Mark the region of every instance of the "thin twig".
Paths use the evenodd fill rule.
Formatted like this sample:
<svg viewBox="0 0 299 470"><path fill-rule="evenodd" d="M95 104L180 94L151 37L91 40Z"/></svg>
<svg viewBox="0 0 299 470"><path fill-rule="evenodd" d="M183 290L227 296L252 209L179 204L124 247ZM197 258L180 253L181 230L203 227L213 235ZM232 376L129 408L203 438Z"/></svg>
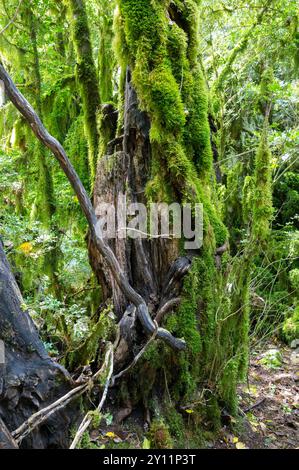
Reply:
<svg viewBox="0 0 299 470"><path fill-rule="evenodd" d="M96 411L100 413L104 404L106 400L109 387L114 367L114 352L113 347L110 343L110 347L106 354L104 365L108 364L110 359L110 366L108 375L106 380L104 389L102 397ZM93 418L90 412L88 412L83 419L73 440L71 444L70 449L74 449L77 447L81 440L85 431L87 430L91 423Z"/></svg>
<svg viewBox="0 0 299 470"><path fill-rule="evenodd" d="M245 413L247 413L253 409L261 405L266 399L264 396L263 398L258 401L252 405L243 410L241 410Z"/></svg>
<svg viewBox="0 0 299 470"><path fill-rule="evenodd" d="M0 35L2 35L11 24L14 23L15 20L18 14L20 8L23 1L24 0L20 0L16 10L15 11L14 15L13 16L6 25L0 32Z"/></svg>

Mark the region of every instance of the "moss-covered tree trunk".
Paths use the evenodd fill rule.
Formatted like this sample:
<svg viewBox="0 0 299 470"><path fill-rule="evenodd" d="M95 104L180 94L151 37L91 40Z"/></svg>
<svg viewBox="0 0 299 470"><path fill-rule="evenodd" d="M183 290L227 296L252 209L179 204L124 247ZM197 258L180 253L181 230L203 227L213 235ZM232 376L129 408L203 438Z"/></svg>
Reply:
<svg viewBox="0 0 299 470"><path fill-rule="evenodd" d="M246 359L246 338L248 325L248 311L239 313L237 325L231 321L231 300L227 285L228 273L227 232L219 214L208 117L208 103L207 92L198 57L198 0L181 1L119 0L115 21L115 41L117 58L126 77L124 89L120 90L124 97L124 110L120 109L118 127L112 107L104 108L102 119L102 140L109 143L100 158L94 190L94 204L96 211L101 202L116 202L120 193L125 194L128 202L202 203L204 208L204 240L201 250L184 251L183 244L177 240L155 239L115 239L111 244L130 282L149 304L151 315L178 337L184 337L187 344L186 352L174 352L158 341L151 347L140 367L135 368L129 380L123 381L121 398L128 412L138 405L144 408L147 416L159 416L162 406L167 420L167 409L171 408L169 423L174 435L185 412L176 413L189 404L193 412L190 420L195 424L204 416L217 425L222 412L236 411L236 384ZM117 315L127 324L134 324L134 316L126 311L128 303L91 243L90 257L101 284L104 300L112 298ZM145 339L138 325L133 329L123 328L122 354L125 362L136 353ZM227 345L222 341L228 324Z"/></svg>

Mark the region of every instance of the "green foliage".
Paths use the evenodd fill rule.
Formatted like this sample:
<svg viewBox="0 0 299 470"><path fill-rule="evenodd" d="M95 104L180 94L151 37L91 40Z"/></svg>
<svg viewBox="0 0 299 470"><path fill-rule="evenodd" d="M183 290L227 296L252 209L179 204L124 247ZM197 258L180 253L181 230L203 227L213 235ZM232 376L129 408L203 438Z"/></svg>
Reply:
<svg viewBox="0 0 299 470"><path fill-rule="evenodd" d="M72 350L67 354L66 359L66 364L72 369L76 368L76 366L83 365L87 365L91 363L95 360L97 354L100 340L101 341L109 340L114 331L114 326L113 317L111 313L111 308L109 307L102 311L96 324L92 324L92 322L89 322L88 333L84 340L79 342L82 343L76 349Z"/></svg>
<svg viewBox="0 0 299 470"><path fill-rule="evenodd" d="M287 342L290 342L299 338L299 306L297 306L294 310L292 314L286 319L283 325L283 335Z"/></svg>
<svg viewBox="0 0 299 470"><path fill-rule="evenodd" d="M267 368L272 369L276 369L281 367L282 365L282 355L279 350L273 349L272 349L263 354L263 356L260 360L259 362Z"/></svg>

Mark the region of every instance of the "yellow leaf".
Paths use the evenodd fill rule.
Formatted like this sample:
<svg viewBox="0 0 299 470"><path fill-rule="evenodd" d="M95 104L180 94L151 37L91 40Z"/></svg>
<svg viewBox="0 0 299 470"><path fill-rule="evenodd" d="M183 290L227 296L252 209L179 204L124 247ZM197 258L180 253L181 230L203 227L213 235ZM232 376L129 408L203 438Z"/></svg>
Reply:
<svg viewBox="0 0 299 470"><path fill-rule="evenodd" d="M236 448L239 449L245 449L247 448L245 444L241 442L237 442L236 444Z"/></svg>
<svg viewBox="0 0 299 470"><path fill-rule="evenodd" d="M191 409L186 409L185 412L189 414L191 414L195 412Z"/></svg>
<svg viewBox="0 0 299 470"><path fill-rule="evenodd" d="M250 385L248 390L250 395L253 396L257 396L258 392L258 390L256 386L252 385Z"/></svg>
<svg viewBox="0 0 299 470"><path fill-rule="evenodd" d="M107 437L113 439L119 437L113 432L108 432L104 435Z"/></svg>
<svg viewBox="0 0 299 470"><path fill-rule="evenodd" d="M237 444L239 440L238 437L233 437L233 441L234 445L236 442Z"/></svg>
<svg viewBox="0 0 299 470"><path fill-rule="evenodd" d="M149 449L151 448L150 443L150 441L146 438L144 438L143 444L142 448L145 449Z"/></svg>
<svg viewBox="0 0 299 470"><path fill-rule="evenodd" d="M20 250L25 254L27 255L32 251L33 247L31 243L29 242L25 242L21 244L18 248Z"/></svg>

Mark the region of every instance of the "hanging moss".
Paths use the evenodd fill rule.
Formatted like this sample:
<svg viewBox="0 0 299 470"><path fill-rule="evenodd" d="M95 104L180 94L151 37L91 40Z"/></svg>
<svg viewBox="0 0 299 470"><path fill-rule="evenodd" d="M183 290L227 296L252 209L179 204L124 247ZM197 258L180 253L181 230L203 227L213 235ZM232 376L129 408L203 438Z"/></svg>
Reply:
<svg viewBox="0 0 299 470"><path fill-rule="evenodd" d="M207 92L200 68L196 63L198 40L198 10L195 1L181 2L153 2L128 0L118 2L120 12L114 25L117 29L116 52L121 61L130 65L133 73L133 82L136 88L141 108L149 113L151 120L150 134L153 157L159 161L158 165L152 163L153 173L146 192L153 197L155 193L165 193L159 187L161 164L169 170L173 187L179 190L185 202L202 202L207 211L206 224L216 228L217 244L223 244L227 233L211 200L214 196L215 189L213 181L212 156L208 118L208 105ZM170 17L180 14L181 20L180 25L165 15L167 7ZM179 56L179 66L176 65ZM202 186L206 187L203 192Z"/></svg>
<svg viewBox="0 0 299 470"><path fill-rule="evenodd" d="M112 45L113 41L113 31L112 27L113 23L113 10L115 6L114 1L106 0L101 0L99 7L100 33L99 51L98 55L99 69L99 90L102 103L107 103L113 101L113 71L115 64L114 54Z"/></svg>
<svg viewBox="0 0 299 470"><path fill-rule="evenodd" d="M267 140L267 128L266 126L262 133L260 144L256 155L255 164L255 173L254 186L255 188L253 200L253 219L252 236L255 243L265 244L268 238L270 231L270 224L273 212L272 201L271 174L271 152L270 152Z"/></svg>
<svg viewBox="0 0 299 470"><path fill-rule="evenodd" d="M76 76L80 88L84 118L84 124L85 132L88 144L89 156L89 168L91 185L93 185L95 176L98 148L98 139L96 115L100 102L100 97L97 76L94 61L87 15L84 2L83 0L66 0L70 15L70 22L76 58Z"/></svg>
<svg viewBox="0 0 299 470"><path fill-rule="evenodd" d="M84 117L81 113L72 123L68 130L64 143L67 154L75 168L82 182L87 189L91 189L90 184L88 162L88 148L84 132Z"/></svg>

